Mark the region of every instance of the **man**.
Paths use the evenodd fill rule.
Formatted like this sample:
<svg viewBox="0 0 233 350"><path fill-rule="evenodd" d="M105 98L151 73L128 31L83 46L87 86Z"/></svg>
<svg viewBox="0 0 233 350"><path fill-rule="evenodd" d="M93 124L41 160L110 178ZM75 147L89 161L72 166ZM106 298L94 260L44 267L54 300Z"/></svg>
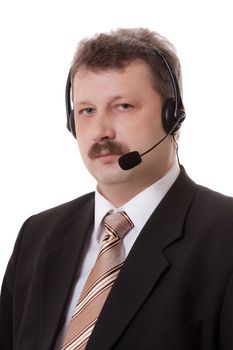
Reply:
<svg viewBox="0 0 233 350"><path fill-rule="evenodd" d="M68 127L77 140L84 163L97 182L96 191L70 202L31 217L23 224L5 275L2 289L0 315L0 348L17 350L82 349L94 350L153 349L197 349L214 350L233 349L233 199L197 185L189 178L177 160L177 143L180 127L185 117L181 96L181 75L179 62L172 44L158 34L145 29L122 29L106 34L101 34L80 43L73 62L67 84L67 95ZM72 92L72 102L70 98L70 84ZM156 149L150 149L156 141Z"/></svg>

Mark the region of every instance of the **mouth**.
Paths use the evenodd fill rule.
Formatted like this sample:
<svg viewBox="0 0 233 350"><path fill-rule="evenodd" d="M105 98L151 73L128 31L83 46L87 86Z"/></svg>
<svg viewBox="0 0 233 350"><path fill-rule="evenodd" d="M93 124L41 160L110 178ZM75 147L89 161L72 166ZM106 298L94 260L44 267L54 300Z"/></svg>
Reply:
<svg viewBox="0 0 233 350"><path fill-rule="evenodd" d="M112 156L118 156L121 154L119 153L107 151L103 151L96 155L96 158L100 158Z"/></svg>
<svg viewBox="0 0 233 350"><path fill-rule="evenodd" d="M96 155L95 159L101 161L101 163L108 164L116 163L116 162L118 159L120 155L118 153L106 152L101 152L100 154Z"/></svg>

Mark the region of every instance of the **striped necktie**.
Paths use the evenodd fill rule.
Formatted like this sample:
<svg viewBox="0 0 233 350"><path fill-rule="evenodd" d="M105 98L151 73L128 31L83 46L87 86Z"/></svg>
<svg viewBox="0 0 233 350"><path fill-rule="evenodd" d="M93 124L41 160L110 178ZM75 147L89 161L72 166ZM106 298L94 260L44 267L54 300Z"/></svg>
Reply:
<svg viewBox="0 0 233 350"><path fill-rule="evenodd" d="M117 212L115 213L106 215L103 221L105 229L103 240L102 240L96 262L87 279L72 317L70 325L61 350L84 350L95 325L102 308L114 282L125 260L125 251L122 238L125 236L128 231L134 227L132 222L125 212Z"/></svg>

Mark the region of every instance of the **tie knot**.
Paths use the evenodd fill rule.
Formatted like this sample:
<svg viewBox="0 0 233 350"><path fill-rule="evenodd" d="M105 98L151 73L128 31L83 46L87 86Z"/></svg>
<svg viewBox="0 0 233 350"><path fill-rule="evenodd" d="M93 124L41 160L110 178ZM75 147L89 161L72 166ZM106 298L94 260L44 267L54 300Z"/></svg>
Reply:
<svg viewBox="0 0 233 350"><path fill-rule="evenodd" d="M117 213L107 214L103 220L105 228L109 231L114 235L120 237L118 238L123 238L129 230L133 228L134 226L133 222L131 220L125 212L115 212Z"/></svg>

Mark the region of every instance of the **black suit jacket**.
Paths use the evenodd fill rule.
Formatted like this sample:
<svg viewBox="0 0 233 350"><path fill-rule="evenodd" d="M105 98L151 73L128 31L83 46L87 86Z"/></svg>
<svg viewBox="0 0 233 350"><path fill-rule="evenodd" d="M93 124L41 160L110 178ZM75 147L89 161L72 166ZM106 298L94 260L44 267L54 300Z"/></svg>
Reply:
<svg viewBox="0 0 233 350"><path fill-rule="evenodd" d="M233 199L221 195L195 184L182 169L181 173L175 183L145 225L128 256L109 295L87 346L87 350L150 350L154 349L167 350L192 350L197 349L212 350L216 349L233 350ZM67 301L70 295L84 247L93 228L94 198L93 193L32 217L25 222L20 232L3 281L0 309L0 350L52 350L58 333L63 324Z"/></svg>

